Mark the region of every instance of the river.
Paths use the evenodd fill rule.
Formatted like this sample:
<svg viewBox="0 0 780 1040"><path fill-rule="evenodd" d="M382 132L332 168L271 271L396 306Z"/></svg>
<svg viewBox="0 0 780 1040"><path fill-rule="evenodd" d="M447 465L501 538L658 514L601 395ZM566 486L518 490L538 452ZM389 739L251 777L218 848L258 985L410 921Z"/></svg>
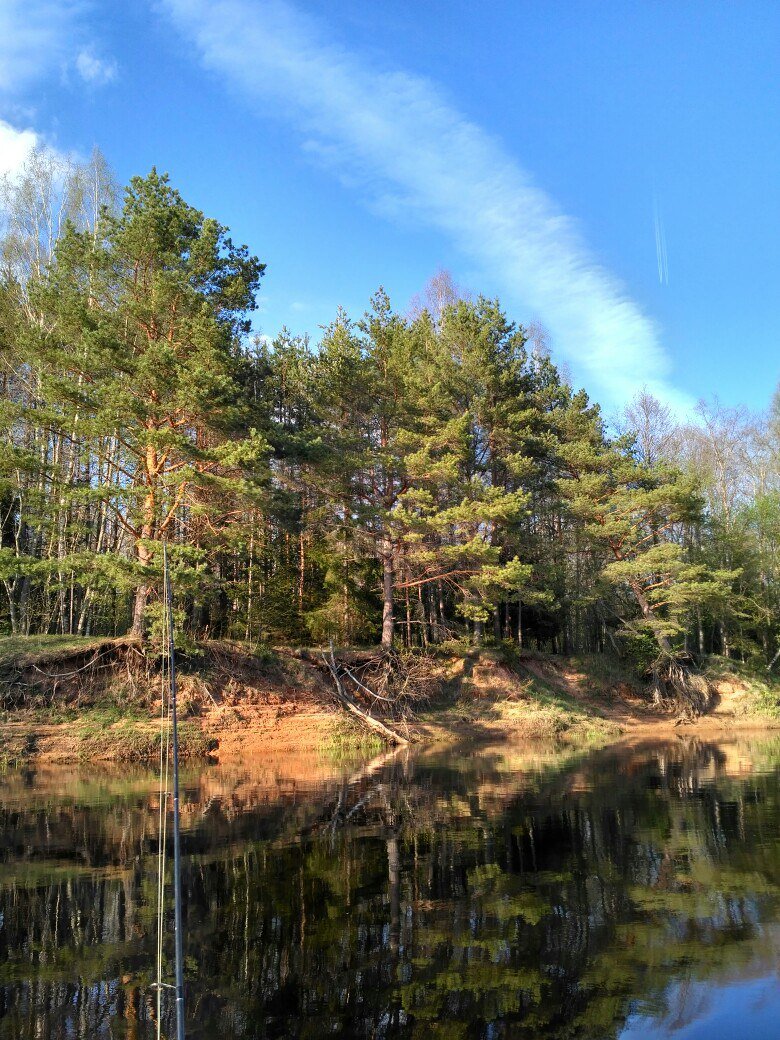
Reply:
<svg viewBox="0 0 780 1040"><path fill-rule="evenodd" d="M292 773L275 764L187 767L183 777L183 870L188 1038L499 1038L776 1038L780 1012L780 741L755 739L719 744L688 741L578 753L505 747L402 752L358 768L319 763ZM154 990L158 796L154 771L51 766L0 775L0 1040L150 1040L156 1035ZM172 1037L172 1003L166 995L162 1035Z"/></svg>

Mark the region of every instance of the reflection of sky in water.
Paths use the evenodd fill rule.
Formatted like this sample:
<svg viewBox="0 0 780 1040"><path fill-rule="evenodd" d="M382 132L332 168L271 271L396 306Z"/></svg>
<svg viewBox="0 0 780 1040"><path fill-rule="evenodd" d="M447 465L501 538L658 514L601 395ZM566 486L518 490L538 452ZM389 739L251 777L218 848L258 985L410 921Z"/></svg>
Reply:
<svg viewBox="0 0 780 1040"><path fill-rule="evenodd" d="M780 988L777 977L769 976L761 979L715 987L709 984L678 984L670 988L668 996L669 1013L659 1020L641 1015L631 1016L618 1040L658 1040L672 1036L677 1040L776 1040L780 1035Z"/></svg>

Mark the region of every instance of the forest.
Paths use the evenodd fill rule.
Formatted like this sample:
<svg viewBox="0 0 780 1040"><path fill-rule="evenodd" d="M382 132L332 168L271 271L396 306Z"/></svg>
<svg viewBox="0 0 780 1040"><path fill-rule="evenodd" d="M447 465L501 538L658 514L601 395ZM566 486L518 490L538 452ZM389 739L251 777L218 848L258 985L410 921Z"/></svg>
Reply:
<svg viewBox="0 0 780 1040"><path fill-rule="evenodd" d="M3 184L0 295L0 524L1 633L150 636L160 621L161 545L168 543L179 627L192 640L219 638L265 643L430 647L450 641L505 641L553 653L601 652L649 662L661 656L680 661L717 653L771 668L780 651L780 408L759 416L705 401L684 422L644 390L618 415L607 415L555 365L540 330L512 319L498 300L463 292L440 272L408 307L398 310L380 287L361 316L338 309L316 342L286 329L270 342L251 322L267 267L219 223L186 203L167 177L154 170L120 190L99 153L80 166L36 151L20 176Z"/></svg>

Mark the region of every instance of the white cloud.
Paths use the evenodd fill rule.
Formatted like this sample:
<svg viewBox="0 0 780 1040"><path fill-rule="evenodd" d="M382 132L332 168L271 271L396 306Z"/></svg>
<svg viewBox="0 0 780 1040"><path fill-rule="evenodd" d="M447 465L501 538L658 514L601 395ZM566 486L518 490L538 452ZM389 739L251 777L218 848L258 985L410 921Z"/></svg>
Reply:
<svg viewBox="0 0 780 1040"><path fill-rule="evenodd" d="M260 6L250 0L163 0L163 4L182 32L195 41L205 63L257 101L271 101L302 130L306 146L381 212L412 218L445 233L468 256L474 259L509 300L542 319L556 346L612 404L627 400L642 386L685 411L691 403L669 384L671 365L654 324L628 294L622 283L599 263L587 247L577 226L497 141L461 115L429 80L405 73L379 70L325 39L320 25L282 0L269 0Z"/></svg>
<svg viewBox="0 0 780 1040"><path fill-rule="evenodd" d="M55 69L62 68L72 51L74 34L78 33L78 20L85 6L82 0L0 0L0 93L7 113L15 107L8 99L23 92L31 83ZM58 152L45 143L38 132L30 128L20 128L0 118L0 177L13 177L20 172L33 147L44 148L48 154L60 157Z"/></svg>
<svg viewBox="0 0 780 1040"><path fill-rule="evenodd" d="M0 178L7 175L13 177L20 170L33 148L40 143L38 135L31 129L20 130L0 119Z"/></svg>
<svg viewBox="0 0 780 1040"><path fill-rule="evenodd" d="M75 62L75 66L78 73L85 82L100 85L106 84L114 80L117 74L117 64L112 60L103 60L96 56L89 49L82 49L78 54Z"/></svg>

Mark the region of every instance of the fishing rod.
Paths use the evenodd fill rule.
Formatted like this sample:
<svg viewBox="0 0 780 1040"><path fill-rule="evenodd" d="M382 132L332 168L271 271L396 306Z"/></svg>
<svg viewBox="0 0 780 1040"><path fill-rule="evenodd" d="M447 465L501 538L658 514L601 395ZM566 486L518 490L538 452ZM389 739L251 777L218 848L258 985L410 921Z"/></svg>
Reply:
<svg viewBox="0 0 780 1040"><path fill-rule="evenodd" d="M175 945L176 1040L185 1040L184 1021L183 942L181 896L180 808L179 793L179 768L177 714L177 692L175 660L173 609L172 592L167 547L167 543L163 541L163 556L165 595L168 635L170 694L173 752L173 814Z"/></svg>

